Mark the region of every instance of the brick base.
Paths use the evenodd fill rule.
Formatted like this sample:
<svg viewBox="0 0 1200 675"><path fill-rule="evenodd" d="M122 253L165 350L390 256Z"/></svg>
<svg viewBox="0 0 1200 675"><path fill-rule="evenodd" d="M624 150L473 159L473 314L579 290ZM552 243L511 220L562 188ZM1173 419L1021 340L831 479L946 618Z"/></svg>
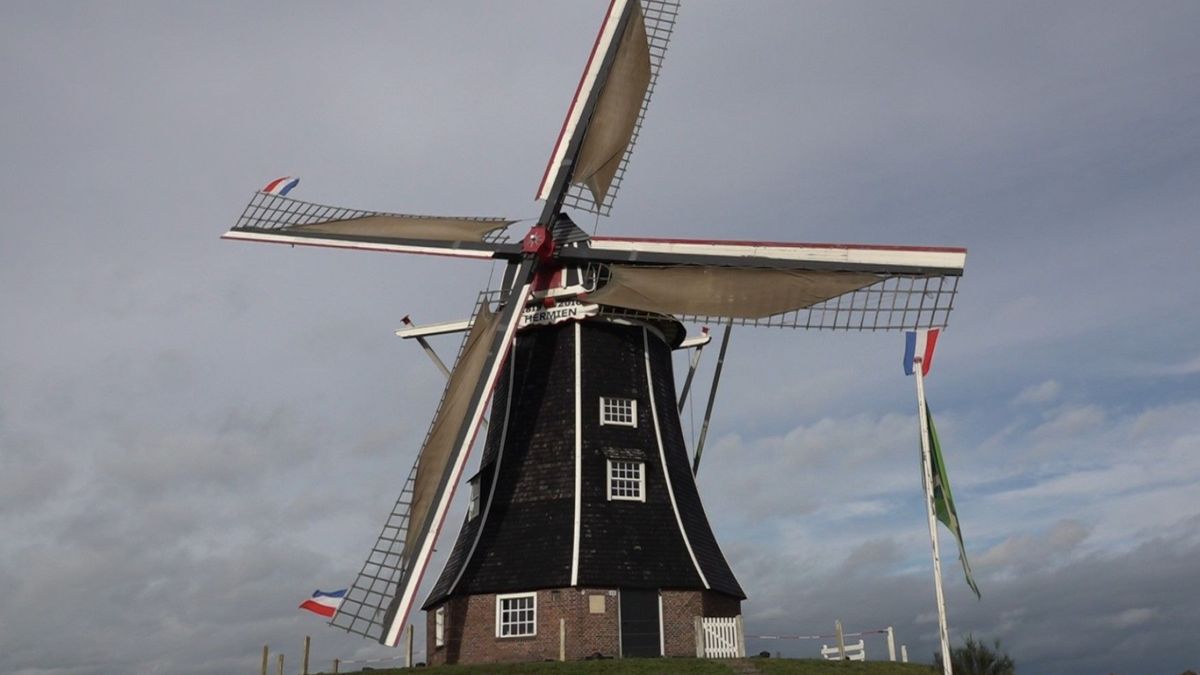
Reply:
<svg viewBox="0 0 1200 675"><path fill-rule="evenodd" d="M445 602L444 645L436 646L435 607L427 611L427 661L429 665L557 660L560 652L560 619L565 630L565 655L568 660L579 660L597 653L607 657L620 657L619 593L614 589L564 588L537 591L536 636L500 638L496 636L496 594L486 594L452 597ZM661 594L664 656L695 656L694 617L731 617L740 614L740 599L710 591L683 591L663 590Z"/></svg>

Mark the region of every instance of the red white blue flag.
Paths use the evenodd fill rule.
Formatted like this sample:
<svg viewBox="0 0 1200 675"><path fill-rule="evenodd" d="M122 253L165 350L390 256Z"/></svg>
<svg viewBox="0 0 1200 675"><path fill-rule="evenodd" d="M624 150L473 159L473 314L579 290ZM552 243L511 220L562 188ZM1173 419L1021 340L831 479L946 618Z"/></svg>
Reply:
<svg viewBox="0 0 1200 675"><path fill-rule="evenodd" d="M298 185L300 179L297 177L284 176L276 179L267 184L261 191L267 194L285 196L294 188Z"/></svg>
<svg viewBox="0 0 1200 675"><path fill-rule="evenodd" d="M922 376L928 375L932 365L933 355L940 329L929 329L931 330L911 331L906 332L906 346L903 364L905 375L914 375L916 364L920 363Z"/></svg>
<svg viewBox="0 0 1200 675"><path fill-rule="evenodd" d="M345 589L329 592L325 592L318 590L314 592L311 598L307 599L299 605L299 609L304 609L315 613L325 617L332 617L336 612L347 590Z"/></svg>

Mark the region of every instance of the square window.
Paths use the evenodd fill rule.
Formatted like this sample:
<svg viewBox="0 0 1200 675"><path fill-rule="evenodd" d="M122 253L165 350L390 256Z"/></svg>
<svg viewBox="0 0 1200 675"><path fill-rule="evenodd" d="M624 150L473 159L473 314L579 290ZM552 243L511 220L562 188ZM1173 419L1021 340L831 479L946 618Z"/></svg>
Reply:
<svg viewBox="0 0 1200 675"><path fill-rule="evenodd" d="M526 593L522 594L497 595L496 618L496 638L532 636L536 635L536 593Z"/></svg>
<svg viewBox="0 0 1200 675"><path fill-rule="evenodd" d="M607 464L608 472L608 490L609 500L618 500L645 501L645 466L643 462L616 460L608 459Z"/></svg>
<svg viewBox="0 0 1200 675"><path fill-rule="evenodd" d="M635 399L625 398L601 397L600 401L601 413L600 421L601 425L613 425L637 427L637 408Z"/></svg>

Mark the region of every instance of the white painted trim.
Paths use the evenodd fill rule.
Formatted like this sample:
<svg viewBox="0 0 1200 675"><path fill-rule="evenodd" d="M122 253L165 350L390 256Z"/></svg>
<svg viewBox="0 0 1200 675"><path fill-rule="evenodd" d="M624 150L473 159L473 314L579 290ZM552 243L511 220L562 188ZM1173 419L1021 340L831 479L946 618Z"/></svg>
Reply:
<svg viewBox="0 0 1200 675"><path fill-rule="evenodd" d="M582 435L581 406L581 324L577 322L574 325L574 462L575 473L574 492L574 513L571 576L571 586L575 587L578 583L579 569L579 559L581 539L582 479Z"/></svg>
<svg viewBox="0 0 1200 675"><path fill-rule="evenodd" d="M629 0L614 0L605 19L574 97L548 166L535 199L545 200L558 176L565 153L572 139L606 56L611 47L619 23Z"/></svg>
<svg viewBox="0 0 1200 675"><path fill-rule="evenodd" d="M622 629L622 611L621 607L622 603L622 591L619 587L617 590L617 616L618 638L618 654L620 658L624 658L623 630Z"/></svg>
<svg viewBox="0 0 1200 675"><path fill-rule="evenodd" d="M965 265L966 251L958 251L860 247L789 245L760 243L663 241L628 239L594 238L590 243L593 250L625 251L649 253L683 254L720 257L747 257L804 262L824 262L945 268L961 270Z"/></svg>
<svg viewBox="0 0 1200 675"><path fill-rule="evenodd" d="M599 402L599 413L600 425L621 426L637 428L637 398L613 397L601 396ZM605 401L628 401L631 405L631 422L627 423L614 420L606 420Z"/></svg>
<svg viewBox="0 0 1200 675"><path fill-rule="evenodd" d="M407 328L398 329L394 332L396 336L406 339L459 332L469 330L473 324L473 319L427 324L423 326L414 326Z"/></svg>
<svg viewBox="0 0 1200 675"><path fill-rule="evenodd" d="M679 530L694 566L703 583L706 590L711 588L700 566L691 546L678 509L666 460L655 402L653 390L653 379L649 356L648 331L643 327L644 356L647 392L663 473L669 496Z"/></svg>
<svg viewBox="0 0 1200 675"><path fill-rule="evenodd" d="M512 405L512 394L515 369L515 343L508 363L509 369L509 378L503 424L492 481L491 489L484 507L475 538L469 551L459 570L458 574L450 587L450 594L456 589L479 543L496 490L505 447L510 413Z"/></svg>
<svg viewBox="0 0 1200 675"><path fill-rule="evenodd" d="M501 360L497 358L486 376L484 394L472 412L467 435L457 451L457 455L447 487L437 505L431 528L413 560L413 572L409 577L409 583L400 592L397 610L387 632L385 643L390 646L397 646L428 564L465 465L500 370ZM515 331L521 315L519 308L506 327L501 344L511 350ZM515 303L518 308L523 307L531 292L531 284L526 283L519 292L510 295L510 301Z"/></svg>
<svg viewBox="0 0 1200 675"><path fill-rule="evenodd" d="M446 605L444 604L435 609L434 618L435 627L434 644L435 648L440 648L445 646L445 631Z"/></svg>
<svg viewBox="0 0 1200 675"><path fill-rule="evenodd" d="M708 345L712 340L712 335L706 332L700 335L687 338L681 342L677 349L686 349L700 347Z"/></svg>
<svg viewBox="0 0 1200 675"><path fill-rule="evenodd" d="M423 246L354 241L335 239L325 239L314 237L303 237L252 232L229 231L222 235L222 239L238 240L288 244L292 245L408 253L484 259L490 259L494 257L493 251L451 248L450 242L444 247Z"/></svg>
<svg viewBox="0 0 1200 675"><path fill-rule="evenodd" d="M496 594L494 634L496 638L503 639L526 637L534 637L537 635L538 621L537 592L525 592L521 593ZM533 600L533 632L528 634L514 635L501 635L501 601L508 599L522 598L530 596Z"/></svg>
<svg viewBox="0 0 1200 675"><path fill-rule="evenodd" d="M665 656L665 637L663 619L663 601L661 588L658 592L658 614L660 638L660 656Z"/></svg>
<svg viewBox="0 0 1200 675"><path fill-rule="evenodd" d="M469 498L466 519L469 522L479 515L480 486L481 476L477 475L474 479L468 480L469 492Z"/></svg>
<svg viewBox="0 0 1200 675"><path fill-rule="evenodd" d="M640 462L632 460L616 460L625 463L638 465L638 497L617 496L612 493L612 469L613 459L606 459L606 492L608 501L631 501L646 502L646 469L645 462Z"/></svg>

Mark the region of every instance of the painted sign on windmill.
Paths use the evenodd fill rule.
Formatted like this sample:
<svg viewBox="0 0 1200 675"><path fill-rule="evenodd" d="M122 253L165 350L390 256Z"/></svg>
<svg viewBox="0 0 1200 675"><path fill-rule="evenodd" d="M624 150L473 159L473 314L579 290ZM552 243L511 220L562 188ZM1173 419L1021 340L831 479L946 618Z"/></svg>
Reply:
<svg viewBox="0 0 1200 675"><path fill-rule="evenodd" d="M534 306L525 309L521 320L520 328L532 325L549 325L596 316L599 312L599 305L573 301L566 301L558 303L551 307L544 307Z"/></svg>

